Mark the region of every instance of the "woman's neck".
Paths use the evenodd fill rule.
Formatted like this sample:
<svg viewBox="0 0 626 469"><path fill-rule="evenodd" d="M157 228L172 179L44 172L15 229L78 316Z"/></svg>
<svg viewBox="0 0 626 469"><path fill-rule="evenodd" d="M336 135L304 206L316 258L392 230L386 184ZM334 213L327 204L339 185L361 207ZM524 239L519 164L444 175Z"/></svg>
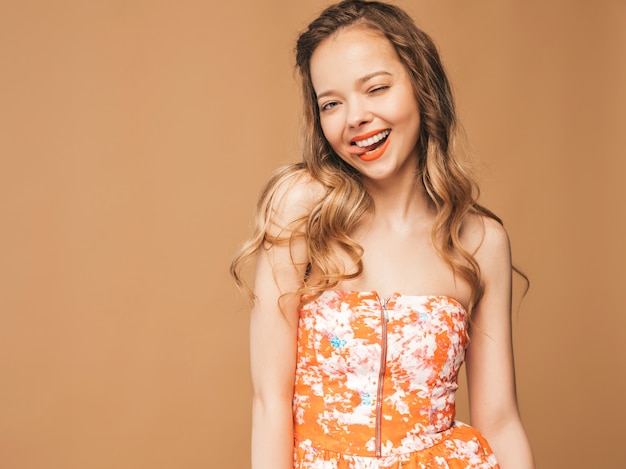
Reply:
<svg viewBox="0 0 626 469"><path fill-rule="evenodd" d="M378 181L366 180L364 184L374 203L374 211L373 216L375 221L387 224L391 227L401 227L418 220L424 221L432 218L435 213L432 203L419 178L414 173L411 178L405 177L400 180Z"/></svg>

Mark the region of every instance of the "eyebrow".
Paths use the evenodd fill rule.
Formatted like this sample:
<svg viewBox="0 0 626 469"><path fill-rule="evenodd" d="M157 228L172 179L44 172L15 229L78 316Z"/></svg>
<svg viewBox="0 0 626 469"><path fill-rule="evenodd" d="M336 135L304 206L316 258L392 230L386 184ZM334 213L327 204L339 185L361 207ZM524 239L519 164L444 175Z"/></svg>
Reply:
<svg viewBox="0 0 626 469"><path fill-rule="evenodd" d="M384 75L385 76L391 76L391 73L383 70L379 71L375 71L362 77L357 80L358 83L362 84L366 82L375 77ZM321 93L317 94L317 99L323 98L328 95L334 94L335 91L329 90Z"/></svg>

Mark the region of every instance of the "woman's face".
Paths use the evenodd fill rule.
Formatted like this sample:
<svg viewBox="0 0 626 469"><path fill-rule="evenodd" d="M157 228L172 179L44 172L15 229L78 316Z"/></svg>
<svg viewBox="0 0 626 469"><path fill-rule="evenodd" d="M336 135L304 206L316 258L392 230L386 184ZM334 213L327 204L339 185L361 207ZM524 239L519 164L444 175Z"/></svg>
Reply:
<svg viewBox="0 0 626 469"><path fill-rule="evenodd" d="M389 40L377 32L363 28L350 28L343 30L321 42L312 55L310 66L313 86L316 93L321 125L325 137L335 152L364 176L374 180L384 180L404 171L415 172L417 157L416 145L420 127L419 109L414 94L409 76Z"/></svg>

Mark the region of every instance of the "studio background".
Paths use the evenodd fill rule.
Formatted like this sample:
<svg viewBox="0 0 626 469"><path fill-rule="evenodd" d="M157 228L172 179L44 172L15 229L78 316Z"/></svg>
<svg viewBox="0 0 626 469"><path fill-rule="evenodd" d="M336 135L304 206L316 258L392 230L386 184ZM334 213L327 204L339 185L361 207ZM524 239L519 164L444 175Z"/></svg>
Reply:
<svg viewBox="0 0 626 469"><path fill-rule="evenodd" d="M260 185L277 165L298 159L299 98L292 52L297 33L329 2L321 0L215 2L185 0L1 1L0 11L0 467L6 469L249 468L250 383L248 375L247 310L226 272L233 252L249 232ZM502 216L513 243L514 261L531 277L532 287L513 317L519 402L539 468L613 468L626 466L626 447L623 443L626 300L624 289L626 198L626 3L622 0L483 1L439 0L398 0L439 45L457 96L460 116L481 167L482 202ZM459 395L459 417L467 419L466 398Z"/></svg>

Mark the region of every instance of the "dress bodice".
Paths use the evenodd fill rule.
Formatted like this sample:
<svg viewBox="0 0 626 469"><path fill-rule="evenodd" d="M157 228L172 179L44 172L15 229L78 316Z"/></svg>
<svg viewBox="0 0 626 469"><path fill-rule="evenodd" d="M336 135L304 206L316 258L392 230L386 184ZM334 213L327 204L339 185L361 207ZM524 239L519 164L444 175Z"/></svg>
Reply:
<svg viewBox="0 0 626 469"><path fill-rule="evenodd" d="M301 303L298 332L298 351L294 398L294 422L296 438L326 449L355 455L380 457L398 452L418 451L433 443L454 424L457 377L468 343L467 314L460 302L445 296L412 296L397 294L383 300L374 292L328 290L318 297Z"/></svg>

